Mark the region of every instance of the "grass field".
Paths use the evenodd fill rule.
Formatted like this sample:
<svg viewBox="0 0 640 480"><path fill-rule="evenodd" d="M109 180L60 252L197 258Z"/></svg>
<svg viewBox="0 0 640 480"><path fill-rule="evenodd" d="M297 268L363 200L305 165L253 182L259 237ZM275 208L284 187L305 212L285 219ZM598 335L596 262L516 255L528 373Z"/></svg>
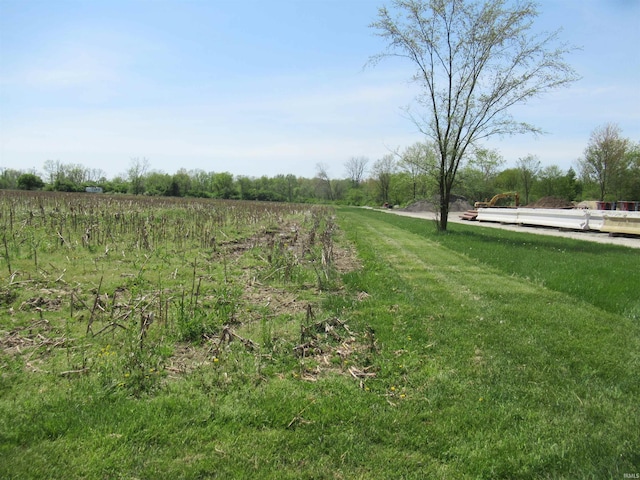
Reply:
<svg viewBox="0 0 640 480"><path fill-rule="evenodd" d="M87 197L5 197L0 198L3 258L0 262L0 478L625 478L640 471L640 297L640 257L630 249L451 224L449 234L438 233L431 222L354 209L331 210L306 206L137 200L84 203Z"/></svg>

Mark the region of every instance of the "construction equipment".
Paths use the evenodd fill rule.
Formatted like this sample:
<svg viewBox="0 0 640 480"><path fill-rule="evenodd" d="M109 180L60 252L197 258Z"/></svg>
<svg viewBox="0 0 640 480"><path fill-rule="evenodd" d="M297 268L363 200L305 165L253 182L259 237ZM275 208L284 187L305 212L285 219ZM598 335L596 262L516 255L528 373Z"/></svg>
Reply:
<svg viewBox="0 0 640 480"><path fill-rule="evenodd" d="M507 198L515 198L515 207L519 206L519 192L506 192L498 194L491 198L491 200L482 202L479 201L474 203L474 209L481 208L488 208L495 207L497 203L500 199Z"/></svg>
<svg viewBox="0 0 640 480"><path fill-rule="evenodd" d="M460 216L461 219L471 221L477 220L478 212L477 208L488 208L495 207L499 200L506 198L515 198L515 206L518 207L519 205L519 192L506 192L498 194L493 197L489 201L485 200L484 202L479 201L474 203L474 210L469 210Z"/></svg>

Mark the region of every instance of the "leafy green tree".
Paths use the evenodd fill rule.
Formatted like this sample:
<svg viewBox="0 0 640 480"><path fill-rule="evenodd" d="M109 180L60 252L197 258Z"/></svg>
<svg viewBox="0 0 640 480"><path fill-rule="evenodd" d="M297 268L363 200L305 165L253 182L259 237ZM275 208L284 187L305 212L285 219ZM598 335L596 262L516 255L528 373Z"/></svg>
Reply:
<svg viewBox="0 0 640 480"><path fill-rule="evenodd" d="M575 172L571 167L565 174L557 165L551 165L541 169L533 188L536 195L540 197L545 197L550 196L564 199L568 201L572 201L576 199L578 191L578 184Z"/></svg>
<svg viewBox="0 0 640 480"><path fill-rule="evenodd" d="M222 172L220 173L212 174L212 193L215 198L230 199L238 197L233 175L228 172Z"/></svg>
<svg viewBox="0 0 640 480"><path fill-rule="evenodd" d="M461 186L461 193L467 198L473 201L479 201L490 198L497 193L495 184L498 173L498 169L504 162L504 158L500 155L498 151L484 148L476 150L465 166L462 167L460 172Z"/></svg>
<svg viewBox="0 0 640 480"><path fill-rule="evenodd" d="M620 191L629 165L629 158L626 154L629 146L629 140L622 138L620 128L615 124L609 123L594 130L591 134L589 143L585 150L584 155L578 162L581 173L586 180L594 182L598 187L599 200L604 201L607 194L612 193L612 199L616 199L616 192Z"/></svg>
<svg viewBox="0 0 640 480"><path fill-rule="evenodd" d="M145 194L155 196L169 196L171 193L172 181L172 177L168 174L161 172L149 172L145 177L144 183L145 185Z"/></svg>
<svg viewBox="0 0 640 480"><path fill-rule="evenodd" d="M495 193L495 182L487 182L483 173L479 168L475 167L471 164L468 164L460 168L459 176L459 185L456 191L462 196L468 199L473 203L475 201L481 201L492 197Z"/></svg>
<svg viewBox="0 0 640 480"><path fill-rule="evenodd" d="M68 178L60 177L54 183L52 187L53 191L64 192L79 192L85 190L82 184L75 183L75 182Z"/></svg>
<svg viewBox="0 0 640 480"><path fill-rule="evenodd" d="M0 189L18 189L18 179L23 173L22 171L13 169L2 169L0 176Z"/></svg>
<svg viewBox="0 0 640 480"><path fill-rule="evenodd" d="M560 197L559 193L560 185L564 178L564 174L558 165L551 165L541 169L535 186L535 190L536 194L542 197L549 197L547 196Z"/></svg>
<svg viewBox="0 0 640 480"><path fill-rule="evenodd" d="M194 197L205 198L213 195L213 173L208 173L201 169L195 169L188 172L190 179L190 188L189 195Z"/></svg>
<svg viewBox="0 0 640 480"><path fill-rule="evenodd" d="M191 187L191 178L186 170L187 169L179 169L176 173L172 175L171 180L171 184L169 192L169 196L182 197L187 196L190 191Z"/></svg>
<svg viewBox="0 0 640 480"><path fill-rule="evenodd" d="M253 180L249 177L245 176L239 176L236 181L238 186L239 191L240 199L245 200L255 200L257 197L257 192L256 187Z"/></svg>
<svg viewBox="0 0 640 480"><path fill-rule="evenodd" d="M434 177L434 175L437 170L437 162L435 150L432 144L417 142L405 149L401 155L398 164L398 168L402 171L406 172L411 185L412 200L426 197L428 193L429 180Z"/></svg>
<svg viewBox="0 0 640 480"><path fill-rule="evenodd" d="M119 175L112 179L102 183L103 188L105 193L118 193L122 194L126 193L130 190L130 186L127 180L123 176Z"/></svg>
<svg viewBox="0 0 640 480"><path fill-rule="evenodd" d="M551 90L574 82L578 77L563 59L569 49L557 45L558 33L538 34L531 29L538 12L533 1L511 2L504 0L488 0L482 3L468 0L392 0L393 10L383 7L379 9L378 18L371 26L387 41L388 49L370 60L373 64L386 57L404 58L416 69L413 78L422 90L416 101L420 110L417 114L409 112L418 129L435 143L438 155L438 183L440 202L439 228L446 231L450 197L460 165L470 149L480 140L497 135L540 131L536 127L513 119L509 112L514 107Z"/></svg>
<svg viewBox="0 0 640 480"><path fill-rule="evenodd" d="M515 168L512 168L501 171L496 177L495 184L498 192L514 191L518 191L520 188L520 173L519 169Z"/></svg>
<svg viewBox="0 0 640 480"><path fill-rule="evenodd" d="M316 179L301 178L297 178L296 201L305 202L313 202L318 198L316 192Z"/></svg>
<svg viewBox="0 0 640 480"><path fill-rule="evenodd" d="M34 190L42 188L44 184L43 180L38 176L32 173L24 173L18 177L17 181L17 185L18 189L25 190Z"/></svg>
<svg viewBox="0 0 640 480"><path fill-rule="evenodd" d="M624 176L623 189L623 194L624 198L633 201L640 201L640 144L630 144L627 151L627 159L628 169L626 175Z"/></svg>

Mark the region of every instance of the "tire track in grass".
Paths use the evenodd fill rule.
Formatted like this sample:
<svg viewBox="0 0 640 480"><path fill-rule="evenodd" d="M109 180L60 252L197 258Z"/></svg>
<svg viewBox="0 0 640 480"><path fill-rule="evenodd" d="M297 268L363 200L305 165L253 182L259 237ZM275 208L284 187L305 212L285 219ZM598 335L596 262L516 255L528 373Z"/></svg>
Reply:
<svg viewBox="0 0 640 480"><path fill-rule="evenodd" d="M507 277L476 261L417 235L399 229L384 222L378 222L365 225L369 242L406 282L426 293L435 288L448 292L447 302L456 301L473 301L482 304L487 298L500 297L503 293L512 296L516 294L527 295L537 294L539 287L517 277ZM384 244L386 248L376 247Z"/></svg>

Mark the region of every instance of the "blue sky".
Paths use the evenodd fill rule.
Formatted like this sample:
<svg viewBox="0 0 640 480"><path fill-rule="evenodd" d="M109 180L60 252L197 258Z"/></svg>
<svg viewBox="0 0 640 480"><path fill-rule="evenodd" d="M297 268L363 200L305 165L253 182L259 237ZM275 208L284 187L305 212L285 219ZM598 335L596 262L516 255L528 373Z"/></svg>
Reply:
<svg viewBox="0 0 640 480"><path fill-rule="evenodd" d="M147 158L152 169L172 173L182 168L255 176L285 174L313 177L318 163L326 164L331 177L345 177L345 161L354 156L366 156L373 162L390 151L424 139L402 111L417 93L409 82L413 66L396 61L363 68L369 57L383 50L383 42L368 26L385 0L127 0L0 0L0 168L41 169L46 159L103 169L109 177L126 172L133 158ZM566 170L580 157L594 128L609 122L618 123L624 136L640 143L640 0L542 0L536 29L548 31L563 27L562 40L582 48L567 58L583 80L512 111L516 118L543 128L549 134L492 139L487 146L498 149L510 166L527 154L537 155L543 166L554 164Z"/></svg>

